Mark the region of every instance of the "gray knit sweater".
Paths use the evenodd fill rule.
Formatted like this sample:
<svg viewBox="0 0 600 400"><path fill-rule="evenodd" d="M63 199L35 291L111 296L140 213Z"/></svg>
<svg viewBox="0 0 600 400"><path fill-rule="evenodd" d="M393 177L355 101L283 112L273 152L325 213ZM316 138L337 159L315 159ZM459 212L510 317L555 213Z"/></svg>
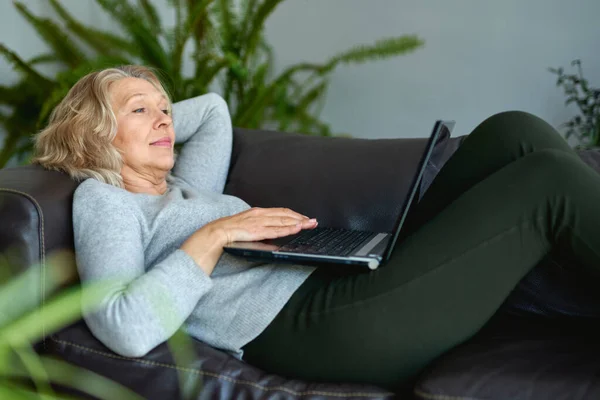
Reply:
<svg viewBox="0 0 600 400"><path fill-rule="evenodd" d="M95 336L109 348L124 356L141 357L166 340L181 326L193 337L241 358L241 348L260 334L273 319L294 292L313 271L313 267L252 262L223 253L210 277L179 247L191 234L210 221L244 211L251 207L239 198L222 194L230 162L232 142L231 120L226 103L217 94L209 94L174 104L173 111L177 142L185 143L170 177L168 191L163 195L136 194L92 179L85 180L75 191L73 206L73 220L77 267L83 283L109 282L101 297L101 303L94 310L88 305L89 295L84 295L84 319Z"/></svg>

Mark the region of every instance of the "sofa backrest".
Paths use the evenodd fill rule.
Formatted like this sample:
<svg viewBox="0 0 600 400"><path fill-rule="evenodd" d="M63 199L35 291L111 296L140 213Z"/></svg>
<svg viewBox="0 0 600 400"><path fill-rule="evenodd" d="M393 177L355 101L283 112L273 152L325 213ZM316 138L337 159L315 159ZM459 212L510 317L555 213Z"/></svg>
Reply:
<svg viewBox="0 0 600 400"><path fill-rule="evenodd" d="M251 205L261 207L287 207L311 217L316 217L320 222L320 226L388 232L392 230L395 219L408 193L410 184L426 145L428 138L382 139L375 140L308 136L304 135L269 131L248 131L235 135L231 166L224 193L241 198ZM439 166L449 157L448 146L452 140L457 146L461 141L452 139L446 134L439 139L434 149L423 183L428 185Z"/></svg>

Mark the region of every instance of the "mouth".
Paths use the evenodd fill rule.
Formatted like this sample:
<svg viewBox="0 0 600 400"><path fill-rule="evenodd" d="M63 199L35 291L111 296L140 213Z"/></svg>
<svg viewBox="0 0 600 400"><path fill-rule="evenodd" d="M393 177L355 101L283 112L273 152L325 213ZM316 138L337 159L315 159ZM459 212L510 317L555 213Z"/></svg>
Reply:
<svg viewBox="0 0 600 400"><path fill-rule="evenodd" d="M154 142L150 143L151 146L167 147L171 147L172 143L171 139L167 137L164 137Z"/></svg>

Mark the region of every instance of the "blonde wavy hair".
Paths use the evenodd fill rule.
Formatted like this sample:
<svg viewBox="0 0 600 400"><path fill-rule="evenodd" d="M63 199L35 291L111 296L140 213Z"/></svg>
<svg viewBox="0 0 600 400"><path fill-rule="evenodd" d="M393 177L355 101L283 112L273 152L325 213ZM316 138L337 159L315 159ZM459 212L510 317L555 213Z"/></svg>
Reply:
<svg viewBox="0 0 600 400"><path fill-rule="evenodd" d="M140 78L149 82L169 100L168 110L171 114L171 104L170 97L155 73L149 68L142 66L128 65L93 72L83 77L72 87L64 98L51 113L47 127L34 136L34 157L31 161L48 169L62 171L77 180L92 178L108 184L123 188L123 181L120 173L123 161L120 152L113 144L117 131L117 122L115 114L112 109L109 89L111 84L125 78Z"/></svg>

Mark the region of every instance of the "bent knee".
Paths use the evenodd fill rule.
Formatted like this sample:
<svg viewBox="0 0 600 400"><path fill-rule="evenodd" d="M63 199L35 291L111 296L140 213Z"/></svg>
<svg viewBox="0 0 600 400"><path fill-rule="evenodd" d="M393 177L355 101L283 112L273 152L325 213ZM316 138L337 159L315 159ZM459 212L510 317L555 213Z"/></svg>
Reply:
<svg viewBox="0 0 600 400"><path fill-rule="evenodd" d="M542 119L532 114L522 111L506 111L491 116L481 123L476 129L484 138L482 140L491 144L504 147L516 152L515 154L524 152L528 153L546 148L561 148L566 149L569 145L552 126Z"/></svg>
<svg viewBox="0 0 600 400"><path fill-rule="evenodd" d="M552 185L568 182L573 180L574 175L582 172L589 168L585 164L575 153L570 153L559 149L551 148L546 148L526 155L523 162L525 168L535 175L536 179L542 181L546 182Z"/></svg>
<svg viewBox="0 0 600 400"><path fill-rule="evenodd" d="M483 123L497 123L503 125L511 125L520 126L527 125L533 123L540 123L540 121L547 124L544 120L539 117L535 115L525 111L515 110L505 111L494 114L486 119Z"/></svg>

